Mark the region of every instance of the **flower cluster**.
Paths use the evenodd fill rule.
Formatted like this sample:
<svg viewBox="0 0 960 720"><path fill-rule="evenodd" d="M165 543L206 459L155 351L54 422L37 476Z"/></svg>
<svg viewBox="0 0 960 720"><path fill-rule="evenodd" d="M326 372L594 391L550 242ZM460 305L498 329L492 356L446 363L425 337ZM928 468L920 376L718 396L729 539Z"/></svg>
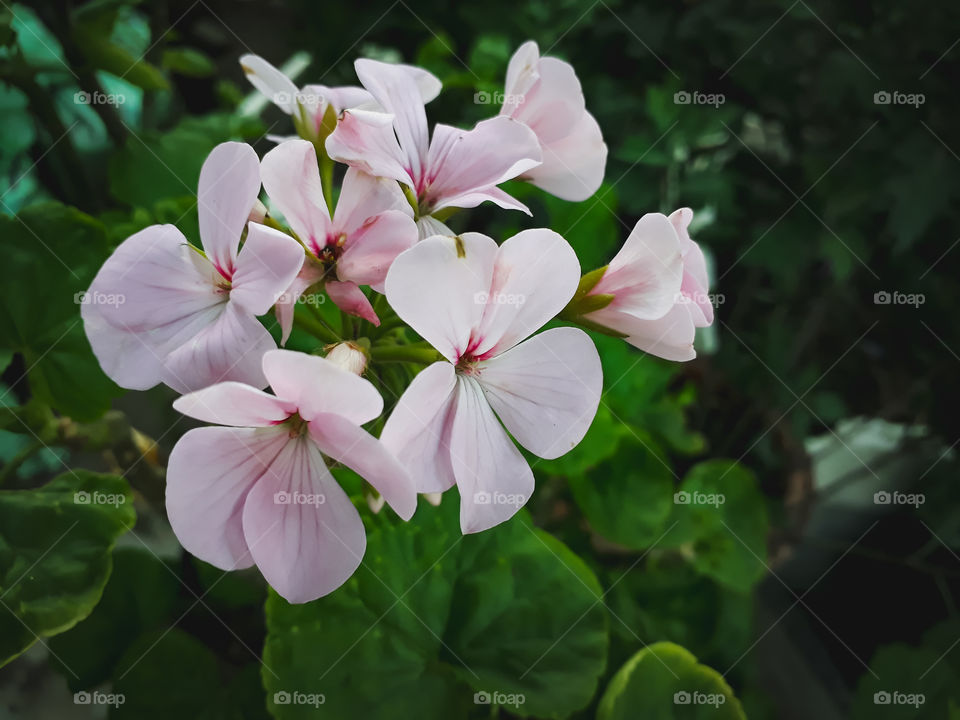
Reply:
<svg viewBox="0 0 960 720"><path fill-rule="evenodd" d="M362 59L354 64L361 87L298 86L260 57L245 55L240 62L251 84L292 117L297 136L281 138L261 160L247 144L227 141L213 150L202 167L197 196L201 247L193 246L173 225L153 225L124 240L99 271L88 292L125 298L123 304L83 303L81 309L88 339L104 371L123 388L146 389L162 383L182 394L173 405L179 412L212 425L190 430L174 446L168 465L167 508L172 527L187 550L219 568L258 567L272 586L290 602L307 602L337 589L357 569L367 544L360 513L328 469L331 462L348 467L365 480L372 509L388 504L405 521L416 511L418 492L433 501L456 484L463 533L484 531L510 518L534 494L534 473L518 446L541 458L557 458L578 445L593 421L604 390L600 358L587 330L618 336L649 353L671 360L691 360L695 328L712 323L705 256L688 234L692 211L645 215L608 265L583 274L576 253L565 239L550 229L527 229L500 243L478 232L453 233L444 223L454 212L486 202L529 213L525 206L498 186L510 179L521 179L565 200L588 199L602 183L607 150L572 67L527 43L520 47L508 64L501 111L469 129L427 123L426 104L440 93L440 80L420 68ZM343 326L338 333L314 305L298 302L307 295L328 298L339 310ZM316 339L313 354L283 349L295 324ZM393 407L378 437L361 427L382 416L384 389ZM388 377L372 370L385 361L399 362L403 372Z"/></svg>

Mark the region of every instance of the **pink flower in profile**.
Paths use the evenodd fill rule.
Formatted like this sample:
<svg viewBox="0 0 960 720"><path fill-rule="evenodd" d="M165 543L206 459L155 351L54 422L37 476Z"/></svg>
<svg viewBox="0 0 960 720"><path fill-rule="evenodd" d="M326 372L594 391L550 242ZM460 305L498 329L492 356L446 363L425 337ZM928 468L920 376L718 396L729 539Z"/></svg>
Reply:
<svg viewBox="0 0 960 720"><path fill-rule="evenodd" d="M361 88L353 86L330 87L314 83L299 89L290 78L263 58L254 54L245 54L240 59L240 64L248 80L262 94L285 113L294 117L295 123L302 125L311 137L319 135L322 122L328 106L332 107L336 116L347 108L380 109L370 93ZM439 94L442 85L434 75L423 69L407 65L398 65L413 79L424 102L429 102Z"/></svg>
<svg viewBox="0 0 960 720"><path fill-rule="evenodd" d="M528 500L534 489L533 471L506 432L529 451L543 458L556 458L571 450L582 438L596 414L602 386L602 372L597 350L587 334L576 328L555 328L525 339L563 309L578 287L580 268L574 251L561 236L545 228L521 231L498 247L493 239L478 233L427 238L399 256L387 274L386 297L396 313L446 358L427 367L412 381L385 426L380 439L410 471L420 493L442 492L455 484L459 487L461 527L464 533L479 532L508 519Z"/></svg>
<svg viewBox="0 0 960 720"><path fill-rule="evenodd" d="M396 182L371 176L352 167L346 173L335 212L331 219L323 194L315 149L309 141L294 139L282 143L264 156L261 169L264 186L273 204L281 211L308 251L307 259L301 271L276 307L285 342L292 328L294 306L297 299L309 286L325 278L325 287L332 300L344 311L364 318L378 326L380 322L359 285L369 285L381 293L387 271L396 256L417 242L417 231L410 206Z"/></svg>
<svg viewBox="0 0 960 720"><path fill-rule="evenodd" d="M684 361L693 359L696 355L693 345L695 328L709 326L713 320L713 308L708 295L708 280L705 260L701 249L689 236L687 228L692 218L692 211L684 207L667 217L659 213L648 214L642 217L599 281L587 295L613 295L613 300L607 306L583 315L587 320L625 335L627 342L647 352L669 360Z"/></svg>
<svg viewBox="0 0 960 720"><path fill-rule="evenodd" d="M191 245L173 225L153 225L127 238L104 263L87 293L92 298L115 298L118 302L107 304L92 302L80 307L87 337L105 373L122 387L145 390L162 381L179 392L189 392L223 380L236 380L261 388L267 384L261 368L262 355L277 345L256 316L265 314L295 278L303 263L303 248L285 234L247 220L260 192L259 160L250 145L228 141L216 147L203 164L198 187L198 212L202 252ZM244 227L248 229L242 248L238 250Z"/></svg>
<svg viewBox="0 0 960 720"><path fill-rule="evenodd" d="M508 65L501 116L510 117L525 124L535 132L542 150L542 164L527 170L521 177L551 194L569 201L582 201L593 195L603 182L607 151L598 123L585 108L585 100L580 83L571 64L552 57L540 57L538 46L534 41L527 41L515 52Z"/></svg>
<svg viewBox="0 0 960 720"><path fill-rule="evenodd" d="M359 426L382 413L383 400L371 383L323 358L284 350L272 350L263 356L263 369L275 395L235 382L221 383L179 398L173 406L186 416L228 427L203 427L186 432L171 452L167 474L166 505L171 524L182 545L197 557L217 567L229 570L257 565L270 585L290 603L307 602L329 593L344 583L359 566L366 547L365 528L353 503L328 470L324 456L348 466L375 487L403 519L410 519L416 507L416 496L410 476L380 442Z"/></svg>
<svg viewBox="0 0 960 720"><path fill-rule="evenodd" d="M507 117L498 117L481 122L468 131L441 124L435 125L431 140L423 102L413 79L399 66L361 58L355 62L357 76L385 112L372 112L359 109L344 111L335 131L327 138L326 149L332 158L363 170L372 175L394 179L406 185L416 198L419 218L448 207L469 208L488 200L504 208L528 211L526 207L496 186L538 165L542 156L535 135L526 126Z"/></svg>

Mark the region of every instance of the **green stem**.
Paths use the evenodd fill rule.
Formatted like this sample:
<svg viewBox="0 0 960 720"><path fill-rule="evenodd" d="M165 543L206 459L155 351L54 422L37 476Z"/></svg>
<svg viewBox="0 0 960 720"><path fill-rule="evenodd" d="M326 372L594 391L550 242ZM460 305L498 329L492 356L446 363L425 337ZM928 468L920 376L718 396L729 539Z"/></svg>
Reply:
<svg viewBox="0 0 960 720"><path fill-rule="evenodd" d="M317 148L317 154L319 159L319 163L321 178L321 182L324 198L331 218L334 214L333 191L333 186L334 162L327 154L324 148Z"/></svg>
<svg viewBox="0 0 960 720"><path fill-rule="evenodd" d="M410 362L427 365L444 358L432 347L421 345L387 345L371 347L370 352L371 359L375 362Z"/></svg>
<svg viewBox="0 0 960 720"><path fill-rule="evenodd" d="M324 323L318 318L313 316L302 314L298 314L294 312L294 324L320 339L326 342L333 343L339 342L340 338Z"/></svg>

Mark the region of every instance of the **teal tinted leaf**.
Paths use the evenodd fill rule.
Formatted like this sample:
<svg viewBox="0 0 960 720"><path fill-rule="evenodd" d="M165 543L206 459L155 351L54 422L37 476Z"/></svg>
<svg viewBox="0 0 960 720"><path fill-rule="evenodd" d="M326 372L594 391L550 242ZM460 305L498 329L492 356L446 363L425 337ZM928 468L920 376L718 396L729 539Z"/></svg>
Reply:
<svg viewBox="0 0 960 720"><path fill-rule="evenodd" d="M125 481L115 476L79 471L60 475L44 486L29 490L0 491L0 661L2 665L17 656L41 637L48 637L66 631L87 616L98 602L111 570L111 550L116 539L135 522L131 492Z"/></svg>

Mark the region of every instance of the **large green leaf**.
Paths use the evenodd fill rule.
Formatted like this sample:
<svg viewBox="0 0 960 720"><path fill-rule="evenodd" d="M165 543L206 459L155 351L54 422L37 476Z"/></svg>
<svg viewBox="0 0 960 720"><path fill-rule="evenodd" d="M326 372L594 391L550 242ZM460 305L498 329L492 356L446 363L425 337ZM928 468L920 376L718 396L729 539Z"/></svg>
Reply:
<svg viewBox="0 0 960 720"><path fill-rule="evenodd" d="M619 670L610 682L601 700L597 714L597 720L632 720L637 717L646 720L675 720L701 718L715 720L746 720L739 701L721 675L713 669L698 663L696 657L679 645L667 642L661 642L650 645L637 653Z"/></svg>
<svg viewBox="0 0 960 720"><path fill-rule="evenodd" d="M23 354L33 394L63 413L80 420L95 419L109 408L111 396L121 392L101 371L85 337L79 312L79 300L109 252L105 231L100 223L76 209L56 203L44 203L26 208L16 218L0 217L0 231L3 235L6 255L0 269L0 283L4 287L5 301L0 311L0 347Z"/></svg>
<svg viewBox="0 0 960 720"><path fill-rule="evenodd" d="M325 598L305 605L291 605L272 593L267 603L268 634L263 675L271 711L278 718L359 716L364 718L465 717L475 702L498 702L514 715L560 718L585 705L592 696L605 663L608 638L600 586L585 564L555 538L533 527L525 513L485 533L462 537L458 526L456 502L449 496L439 509L423 505L410 523L392 522L378 515L368 533L368 545L363 565L346 585ZM325 701L319 708L296 700L322 694Z"/></svg>
<svg viewBox="0 0 960 720"><path fill-rule="evenodd" d="M125 481L118 477L79 470L58 476L45 486L30 490L0 491L0 665L17 656L41 637L48 637L69 629L89 614L98 602L111 570L111 550L118 536L133 525L135 518L130 491Z"/></svg>

